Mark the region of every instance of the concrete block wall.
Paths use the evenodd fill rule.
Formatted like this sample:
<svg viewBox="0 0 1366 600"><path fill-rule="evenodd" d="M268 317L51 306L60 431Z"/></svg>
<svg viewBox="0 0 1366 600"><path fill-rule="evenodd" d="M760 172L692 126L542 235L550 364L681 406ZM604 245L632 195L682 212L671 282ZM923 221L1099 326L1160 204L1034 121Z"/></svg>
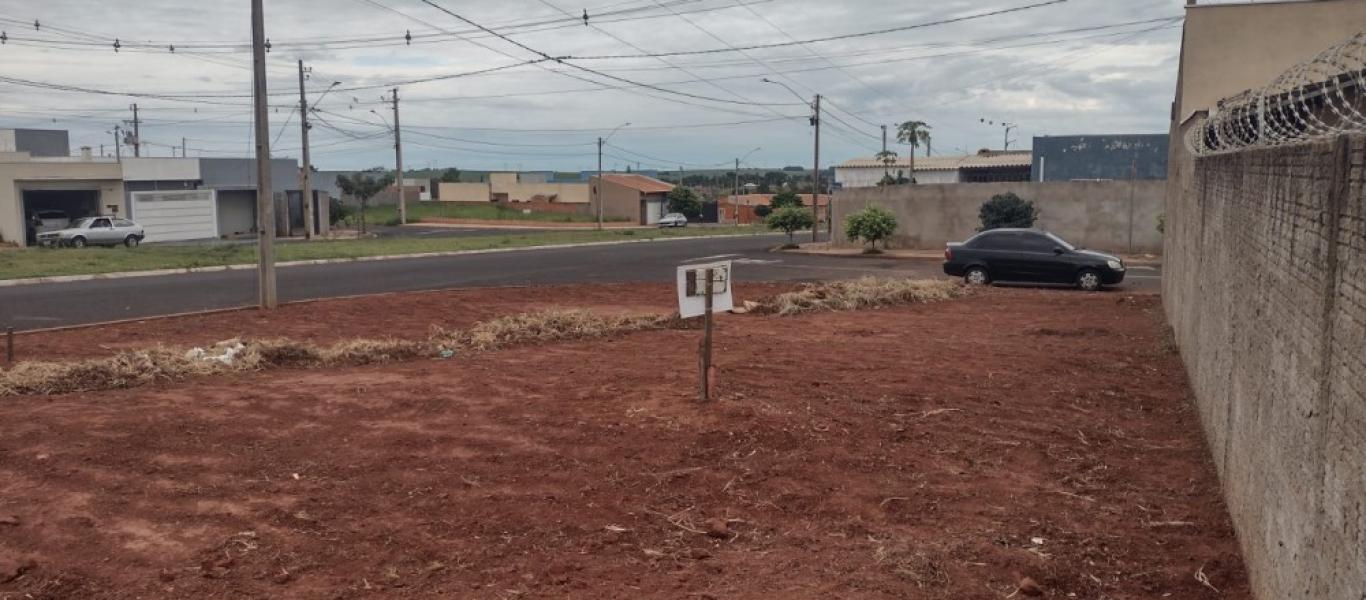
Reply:
<svg viewBox="0 0 1366 600"><path fill-rule="evenodd" d="M1361 600L1366 597L1366 173L1366 136L1345 136L1335 140L1200 158L1182 168L1167 201L1167 229L1164 265L1164 303L1190 377L1200 415L1258 597L1267 600Z"/></svg>
<svg viewBox="0 0 1366 600"><path fill-rule="evenodd" d="M890 241L891 248L942 250L946 243L962 241L974 235L980 225L979 212L981 205L994 195L1009 192L1034 202L1040 213L1036 226L1054 232L1070 242L1087 248L1120 253L1160 253L1163 248L1162 235L1156 230L1167 188L1167 181L1138 180L1133 181L1022 182L897 185L871 188L856 188L836 192L834 200L835 243L848 244L842 225L849 214L875 204L896 214L898 228Z"/></svg>

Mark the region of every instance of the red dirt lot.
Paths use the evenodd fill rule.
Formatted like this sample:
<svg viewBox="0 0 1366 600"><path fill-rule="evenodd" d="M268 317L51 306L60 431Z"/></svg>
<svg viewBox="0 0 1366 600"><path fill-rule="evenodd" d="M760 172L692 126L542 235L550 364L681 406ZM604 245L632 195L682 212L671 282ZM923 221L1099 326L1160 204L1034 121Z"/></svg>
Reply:
<svg viewBox="0 0 1366 600"><path fill-rule="evenodd" d="M718 319L716 339L722 399L704 407L694 401L697 331L671 330L457 357L337 370L285 370L198 379L134 389L66 396L5 398L0 409L0 598L535 598L782 599L1252 598L1176 355L1165 349L1157 297L1032 290L985 290L963 300L888 309L791 317L727 315ZM641 285L635 298L668 306L668 290ZM1016 593L1023 577L1038 584Z"/></svg>

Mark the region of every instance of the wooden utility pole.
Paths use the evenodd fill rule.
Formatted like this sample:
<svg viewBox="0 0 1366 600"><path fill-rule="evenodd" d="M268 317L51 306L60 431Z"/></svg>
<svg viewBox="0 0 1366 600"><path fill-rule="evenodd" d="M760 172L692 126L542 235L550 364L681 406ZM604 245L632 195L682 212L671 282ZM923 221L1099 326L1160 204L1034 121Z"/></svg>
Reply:
<svg viewBox="0 0 1366 600"><path fill-rule="evenodd" d="M704 290L705 301L704 318L704 334L700 350L700 377L699 400L704 403L709 402L711 394L712 379L711 375L712 361L713 315L714 270L709 268L704 270L705 279Z"/></svg>
<svg viewBox="0 0 1366 600"><path fill-rule="evenodd" d="M816 93L813 106L814 112L811 120L814 127L814 155L813 178L813 201L812 212L813 216L812 237L813 243L818 241L820 175L820 134L821 96Z"/></svg>
<svg viewBox="0 0 1366 600"><path fill-rule="evenodd" d="M406 203L401 144L401 135L398 88L393 88L392 93L394 128L394 138L396 158L396 172L400 224L406 224Z"/></svg>
<svg viewBox="0 0 1366 600"><path fill-rule="evenodd" d="M277 305L276 276L274 258L275 213L273 192L271 186L270 151L270 135L268 111L263 0L251 0L253 59L254 130L257 173L258 283L259 306L263 309L274 309Z"/></svg>
<svg viewBox="0 0 1366 600"><path fill-rule="evenodd" d="M604 140L601 136L597 138L597 180L594 188L594 201L596 205L597 229L602 231L603 227L603 210L602 197L603 173L602 160Z"/></svg>
<svg viewBox="0 0 1366 600"><path fill-rule="evenodd" d="M121 138L121 132L122 134L121 126L116 125L114 129L114 145L116 161L121 163L121 146L123 142Z"/></svg>
<svg viewBox="0 0 1366 600"><path fill-rule="evenodd" d="M133 114L133 132L135 157L140 157L140 150L142 143L140 136L140 121L138 111L138 105L135 103L131 106Z"/></svg>
<svg viewBox="0 0 1366 600"><path fill-rule="evenodd" d="M734 189L733 194L731 199L731 203L735 211L735 224L739 225L738 199L739 193L739 181L740 177L739 173L740 167L740 160L738 157L735 162L735 168Z"/></svg>
<svg viewBox="0 0 1366 600"><path fill-rule="evenodd" d="M314 213L310 155L308 107L305 90L305 73L302 59L298 60L301 125L302 160L301 181L301 189L305 227L305 239L312 239L314 230Z"/></svg>

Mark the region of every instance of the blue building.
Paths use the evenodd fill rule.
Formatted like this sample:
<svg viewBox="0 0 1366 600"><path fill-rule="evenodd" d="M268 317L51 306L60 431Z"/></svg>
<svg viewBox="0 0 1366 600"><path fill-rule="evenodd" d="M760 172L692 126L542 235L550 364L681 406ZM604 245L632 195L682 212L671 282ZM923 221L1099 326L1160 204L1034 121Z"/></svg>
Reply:
<svg viewBox="0 0 1366 600"><path fill-rule="evenodd" d="M1031 172L1031 181L1116 180L1141 179L1166 179L1169 136L1165 134L1120 134L1106 135L1046 136L1033 138L1033 154Z"/></svg>

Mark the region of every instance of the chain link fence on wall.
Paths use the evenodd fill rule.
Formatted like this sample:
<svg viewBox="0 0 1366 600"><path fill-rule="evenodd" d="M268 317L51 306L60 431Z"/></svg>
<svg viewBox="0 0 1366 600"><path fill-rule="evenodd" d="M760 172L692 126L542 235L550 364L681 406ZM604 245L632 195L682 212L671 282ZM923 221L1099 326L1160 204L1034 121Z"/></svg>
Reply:
<svg viewBox="0 0 1366 600"><path fill-rule="evenodd" d="M1249 148L1277 146L1351 132L1366 132L1366 32L1362 32L1285 71L1266 87L1247 91L1220 101L1214 112L1188 131L1186 142L1189 148L1197 157Z"/></svg>

